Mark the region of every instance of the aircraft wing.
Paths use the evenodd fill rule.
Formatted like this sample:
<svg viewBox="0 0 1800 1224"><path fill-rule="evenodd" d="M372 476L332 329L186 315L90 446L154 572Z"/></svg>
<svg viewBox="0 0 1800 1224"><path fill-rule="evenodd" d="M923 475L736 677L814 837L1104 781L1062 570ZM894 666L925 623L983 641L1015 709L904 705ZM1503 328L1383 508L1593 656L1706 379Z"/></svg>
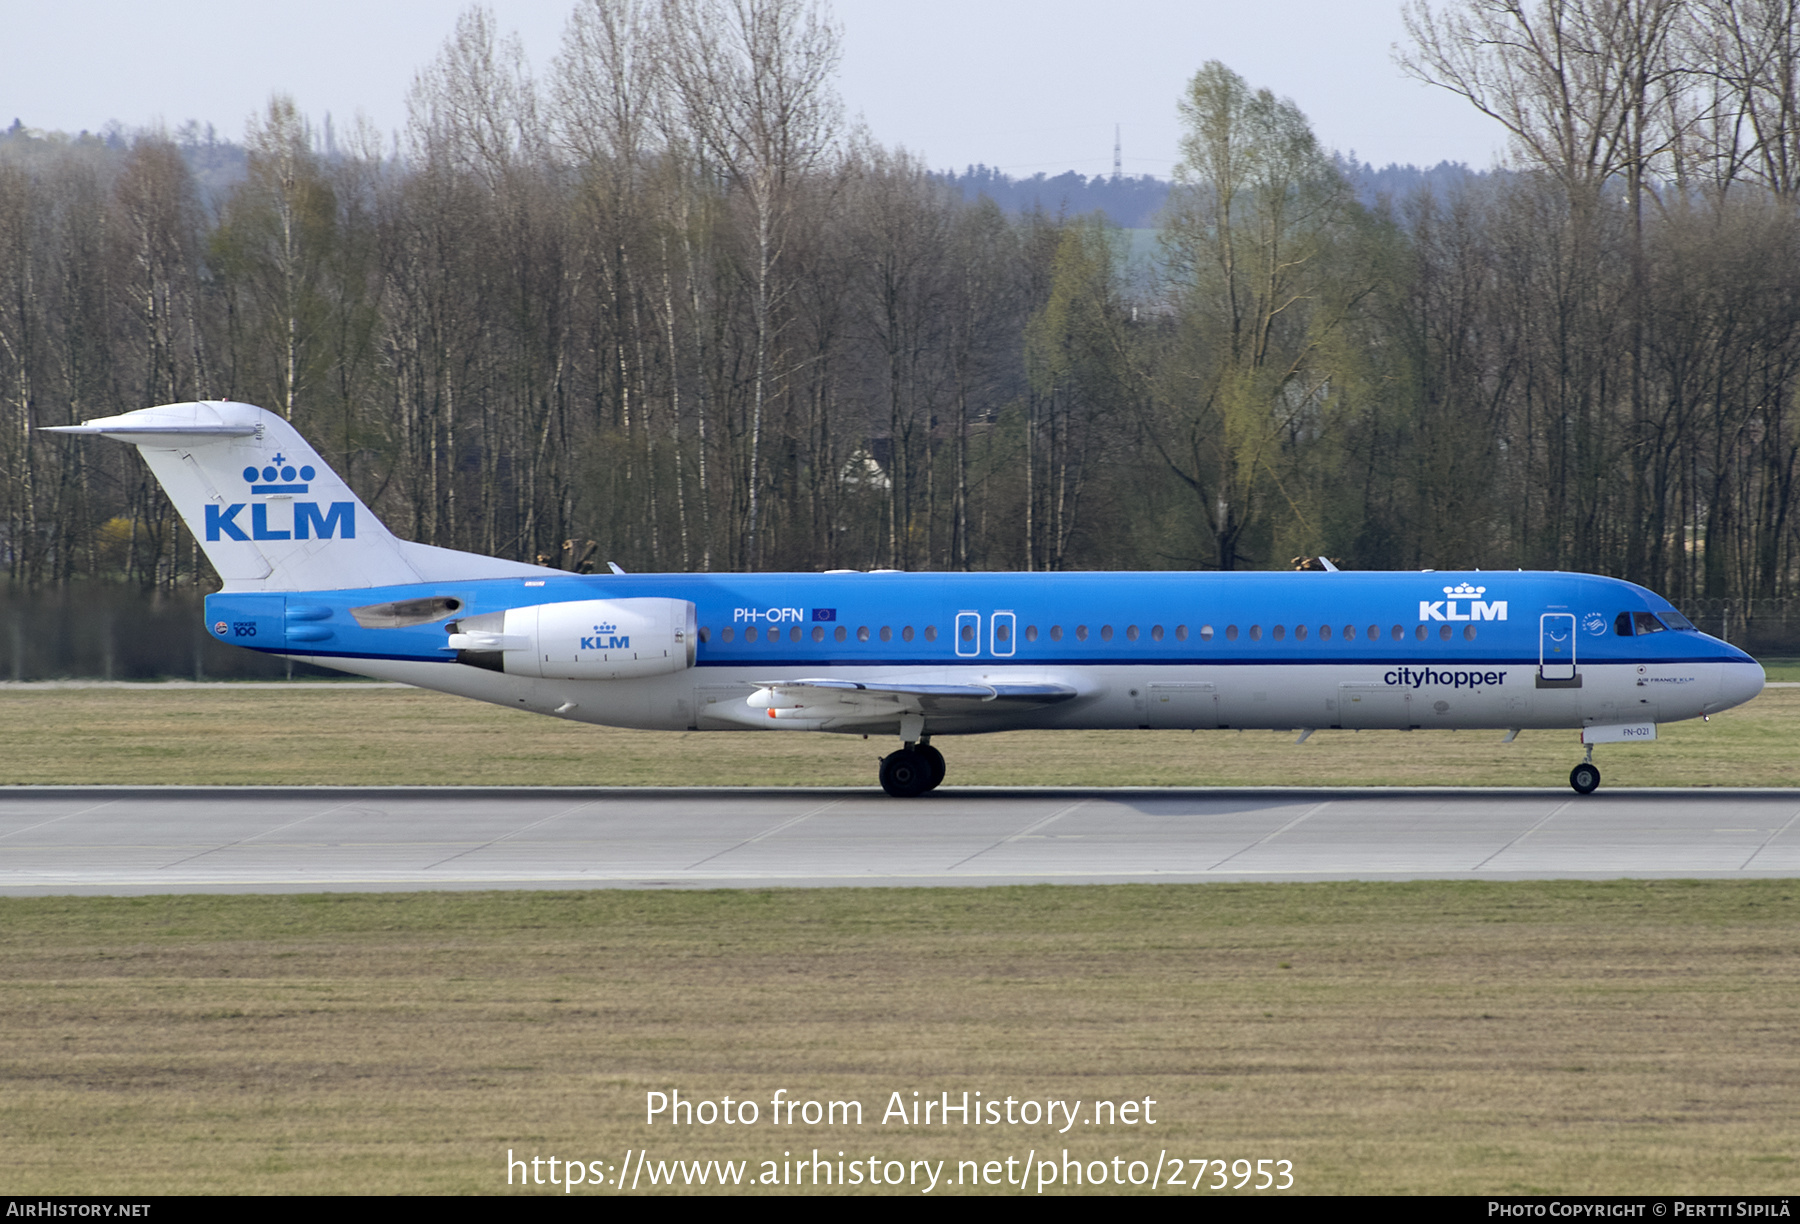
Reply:
<svg viewBox="0 0 1800 1224"><path fill-rule="evenodd" d="M758 689L745 700L757 719L769 719L797 727L836 727L889 721L900 715L953 715L964 717L986 713L1016 712L1066 701L1078 695L1074 686L1051 682L1009 683L928 683L909 681L806 679L758 681Z"/></svg>

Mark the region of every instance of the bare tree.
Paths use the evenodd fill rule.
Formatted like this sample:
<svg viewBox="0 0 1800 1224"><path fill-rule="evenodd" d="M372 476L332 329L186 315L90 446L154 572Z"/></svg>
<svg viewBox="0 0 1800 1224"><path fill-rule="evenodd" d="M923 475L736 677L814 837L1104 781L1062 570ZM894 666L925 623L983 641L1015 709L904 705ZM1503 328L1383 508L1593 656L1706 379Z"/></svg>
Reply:
<svg viewBox="0 0 1800 1224"><path fill-rule="evenodd" d="M887 566L912 569L920 560L935 559L930 536L934 508L934 423L947 398L944 331L949 283L949 217L925 168L907 153L867 147L857 150L855 183L850 200L847 243L856 273L854 284L856 338L870 355L872 398L880 405L888 451L886 465L888 501Z"/></svg>
<svg viewBox="0 0 1800 1224"><path fill-rule="evenodd" d="M1524 159L1556 176L1573 198L1593 197L1615 175L1624 175L1634 212L1652 161L1671 153L1678 135L1668 121L1684 116L1683 108L1665 104L1691 74L1679 37L1680 0L1472 0L1461 0L1440 17L1426 0L1413 0L1403 17L1416 48L1396 53L1399 64L1410 75L1458 94L1506 127Z"/></svg>
<svg viewBox="0 0 1800 1224"><path fill-rule="evenodd" d="M834 145L841 107L831 84L838 60L839 32L809 0L665 0L665 24L670 33L670 50L665 63L687 125L748 208L751 233L755 343L746 481L745 564L757 567L763 478L762 437L778 311L784 288L779 275L798 181L825 161Z"/></svg>
<svg viewBox="0 0 1800 1224"><path fill-rule="evenodd" d="M1710 168L1710 181L1721 188L1746 176L1790 204L1800 193L1800 0L1699 0L1695 7L1692 33L1699 63L1716 93L1707 111L1699 152Z"/></svg>

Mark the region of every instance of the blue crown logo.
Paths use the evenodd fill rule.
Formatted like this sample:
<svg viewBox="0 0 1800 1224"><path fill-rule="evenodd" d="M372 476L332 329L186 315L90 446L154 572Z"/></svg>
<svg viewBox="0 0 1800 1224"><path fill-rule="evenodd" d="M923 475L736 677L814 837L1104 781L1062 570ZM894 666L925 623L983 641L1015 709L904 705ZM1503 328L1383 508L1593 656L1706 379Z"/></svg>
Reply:
<svg viewBox="0 0 1800 1224"><path fill-rule="evenodd" d="M308 483L316 477L316 470L308 464L297 469L278 452L272 458L271 464L258 469L254 466L246 466L241 474L250 485L251 494L305 493L309 491Z"/></svg>
<svg viewBox="0 0 1800 1224"><path fill-rule="evenodd" d="M593 632L597 634L606 633L615 633L617 629L616 625L612 624L599 624L594 626Z"/></svg>
<svg viewBox="0 0 1800 1224"><path fill-rule="evenodd" d="M1445 594L1453 598L1461 598L1477 596L1485 593L1485 586L1473 586L1465 582L1453 587L1446 586L1442 588Z"/></svg>

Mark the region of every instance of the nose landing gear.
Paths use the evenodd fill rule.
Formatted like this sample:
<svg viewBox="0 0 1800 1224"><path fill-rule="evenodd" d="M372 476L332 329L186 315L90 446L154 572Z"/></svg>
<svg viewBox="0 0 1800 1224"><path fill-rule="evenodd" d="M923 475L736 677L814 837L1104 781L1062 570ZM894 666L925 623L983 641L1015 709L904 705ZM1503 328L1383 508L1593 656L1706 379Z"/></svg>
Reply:
<svg viewBox="0 0 1800 1224"><path fill-rule="evenodd" d="M1578 794L1587 795L1596 790L1600 784L1601 778L1600 771L1592 762L1593 745L1589 744L1586 748L1584 761L1572 769L1569 780L1572 788Z"/></svg>

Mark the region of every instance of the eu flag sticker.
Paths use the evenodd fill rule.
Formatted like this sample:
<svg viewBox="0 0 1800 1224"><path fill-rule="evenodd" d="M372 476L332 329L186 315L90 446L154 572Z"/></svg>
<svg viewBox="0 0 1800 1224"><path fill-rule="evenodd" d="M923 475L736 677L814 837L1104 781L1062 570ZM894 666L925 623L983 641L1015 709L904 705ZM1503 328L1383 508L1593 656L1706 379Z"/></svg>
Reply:
<svg viewBox="0 0 1800 1224"><path fill-rule="evenodd" d="M836 608L813 608L812 613L812 622L834 622L836 618Z"/></svg>

